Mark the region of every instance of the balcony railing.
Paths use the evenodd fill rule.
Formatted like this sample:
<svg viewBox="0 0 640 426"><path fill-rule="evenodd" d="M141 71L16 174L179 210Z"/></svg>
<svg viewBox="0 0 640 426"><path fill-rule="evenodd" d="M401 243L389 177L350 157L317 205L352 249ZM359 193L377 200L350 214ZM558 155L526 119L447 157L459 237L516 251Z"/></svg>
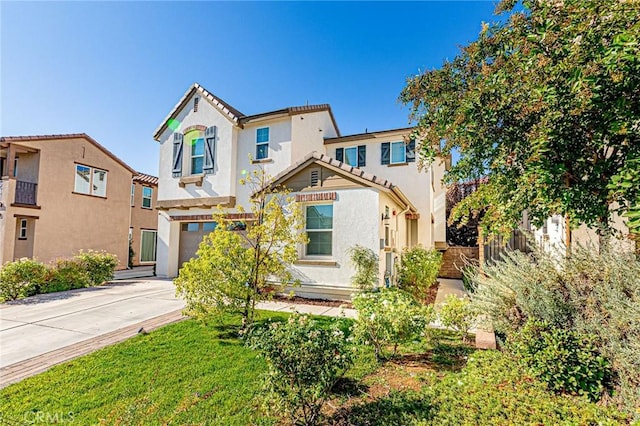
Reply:
<svg viewBox="0 0 640 426"><path fill-rule="evenodd" d="M30 205L36 205L37 197L36 199L37 191L37 184L18 180L16 181L15 198L15 204Z"/></svg>

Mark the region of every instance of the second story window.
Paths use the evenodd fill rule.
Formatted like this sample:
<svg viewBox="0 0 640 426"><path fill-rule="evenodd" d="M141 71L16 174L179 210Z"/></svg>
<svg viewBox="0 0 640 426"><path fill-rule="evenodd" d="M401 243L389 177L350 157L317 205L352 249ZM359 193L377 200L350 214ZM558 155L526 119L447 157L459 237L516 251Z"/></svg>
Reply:
<svg viewBox="0 0 640 426"><path fill-rule="evenodd" d="M142 200L142 207L144 208L151 209L152 205L152 201L153 189L150 187L143 187Z"/></svg>
<svg viewBox="0 0 640 426"><path fill-rule="evenodd" d="M133 184L132 183L131 188L130 205L133 206L134 206L135 192L135 184Z"/></svg>
<svg viewBox="0 0 640 426"><path fill-rule="evenodd" d="M406 162L406 144L403 142L391 142L391 164L404 163Z"/></svg>
<svg viewBox="0 0 640 426"><path fill-rule="evenodd" d="M412 139L408 142L398 141L400 142L385 142L381 144L381 165L400 164L404 164L412 162L415 162L416 157L415 152L415 140Z"/></svg>
<svg viewBox="0 0 640 426"><path fill-rule="evenodd" d="M265 128L260 128L256 130L256 160L264 159L268 158L269 136L269 127Z"/></svg>
<svg viewBox="0 0 640 426"><path fill-rule="evenodd" d="M197 138L192 141L191 148L191 174L200 174L203 172L204 154L204 138Z"/></svg>
<svg viewBox="0 0 640 426"><path fill-rule="evenodd" d="M356 167L362 167L366 166L366 145L361 145L357 146L341 148L337 148L336 151L335 159L343 162L349 165Z"/></svg>
<svg viewBox="0 0 640 426"><path fill-rule="evenodd" d="M74 192L101 197L106 197L107 171L79 164L75 164L76 171L75 176L75 181Z"/></svg>

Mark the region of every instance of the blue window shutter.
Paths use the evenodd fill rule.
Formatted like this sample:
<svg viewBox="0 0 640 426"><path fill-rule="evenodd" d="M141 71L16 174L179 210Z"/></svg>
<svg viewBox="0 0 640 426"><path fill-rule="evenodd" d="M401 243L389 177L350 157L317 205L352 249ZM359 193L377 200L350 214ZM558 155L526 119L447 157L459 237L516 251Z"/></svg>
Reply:
<svg viewBox="0 0 640 426"><path fill-rule="evenodd" d="M215 150L217 131L217 126L210 126L205 131L205 152L203 170L204 174L209 174L214 173L215 154Z"/></svg>
<svg viewBox="0 0 640 426"><path fill-rule="evenodd" d="M386 165L390 164L390 142L386 142L381 144L381 163L382 165Z"/></svg>
<svg viewBox="0 0 640 426"><path fill-rule="evenodd" d="M183 134L179 133L174 133L173 148L173 158L172 169L173 177L180 177L182 174L182 169L183 147Z"/></svg>
<svg viewBox="0 0 640 426"><path fill-rule="evenodd" d="M344 148L337 148L336 150L335 159L341 162L343 161L344 157Z"/></svg>
<svg viewBox="0 0 640 426"><path fill-rule="evenodd" d="M406 162L415 162L416 160L415 145L415 139L411 139L407 145L406 146Z"/></svg>
<svg viewBox="0 0 640 426"><path fill-rule="evenodd" d="M366 166L366 145L360 145L357 150L358 152L358 156L357 167L362 167Z"/></svg>

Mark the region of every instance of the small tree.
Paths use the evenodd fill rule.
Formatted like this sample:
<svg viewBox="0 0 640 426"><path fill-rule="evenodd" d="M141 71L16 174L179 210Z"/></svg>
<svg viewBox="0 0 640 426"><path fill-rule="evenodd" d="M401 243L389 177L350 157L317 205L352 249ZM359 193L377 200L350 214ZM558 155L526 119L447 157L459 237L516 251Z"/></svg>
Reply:
<svg viewBox="0 0 640 426"><path fill-rule="evenodd" d="M287 189L270 185L266 174L261 170L255 170L241 181L241 185L248 185L254 194L250 201L250 213L245 213L241 206L238 210L246 217L247 224L239 226L237 216L220 209L213 217L217 224L215 230L204 238L197 252L197 256L185 264L174 281L178 294L186 299L188 313L193 316L202 317L212 313L217 314L228 312L241 314L243 328L252 323L256 302L268 299L279 286L293 282L289 265L297 259L297 245L306 241L306 236L302 231L302 218L301 211Z"/></svg>
<svg viewBox="0 0 640 426"><path fill-rule="evenodd" d="M373 250L359 245L348 248L348 252L351 262L356 266L356 273L351 279L352 285L359 289L370 289L377 285L379 279L378 275L379 271L379 261L378 257Z"/></svg>

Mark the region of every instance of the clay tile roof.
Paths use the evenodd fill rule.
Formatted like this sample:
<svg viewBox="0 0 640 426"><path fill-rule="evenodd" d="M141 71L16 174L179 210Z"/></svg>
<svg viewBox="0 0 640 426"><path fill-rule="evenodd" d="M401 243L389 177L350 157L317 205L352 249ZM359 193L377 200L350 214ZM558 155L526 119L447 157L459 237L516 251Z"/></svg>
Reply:
<svg viewBox="0 0 640 426"><path fill-rule="evenodd" d="M325 145L345 142L362 140L374 138L383 138L387 135L391 133L404 132L408 133L414 129L411 127L407 127L405 128L400 128L387 130L367 132L363 133L348 135L340 136L333 138L325 138L324 143Z"/></svg>
<svg viewBox="0 0 640 426"><path fill-rule="evenodd" d="M200 95L221 112L228 119L234 124L241 126L247 122L278 115L292 115L322 111L328 111L337 134L340 135L339 129L329 104L323 104L299 106L294 106L267 112L250 115L246 115L242 113L223 100L213 94L197 83L194 83L185 93L156 130L154 134L154 138L157 142L161 134L166 130L168 121L176 117L179 111L183 109L191 97L196 93L200 93Z"/></svg>
<svg viewBox="0 0 640 426"><path fill-rule="evenodd" d="M277 185L281 183L288 177L298 170L312 163L323 163L351 175L389 190L395 194L408 206L415 212L415 208L398 187L394 185L389 181L367 172L363 170L332 158L327 155L313 151L297 162L274 177L269 185ZM258 193L268 188L264 187L254 193Z"/></svg>
<svg viewBox="0 0 640 426"><path fill-rule="evenodd" d="M42 135L18 136L6 136L0 138L0 143L5 142L11 142L43 140L79 139L84 139L91 143L106 154L108 156L121 165L133 174L137 173L126 163L94 139L85 133L76 133L72 134Z"/></svg>
<svg viewBox="0 0 640 426"><path fill-rule="evenodd" d="M133 181L151 185L156 186L158 185L158 177L138 172L138 174L137 175L133 177Z"/></svg>

